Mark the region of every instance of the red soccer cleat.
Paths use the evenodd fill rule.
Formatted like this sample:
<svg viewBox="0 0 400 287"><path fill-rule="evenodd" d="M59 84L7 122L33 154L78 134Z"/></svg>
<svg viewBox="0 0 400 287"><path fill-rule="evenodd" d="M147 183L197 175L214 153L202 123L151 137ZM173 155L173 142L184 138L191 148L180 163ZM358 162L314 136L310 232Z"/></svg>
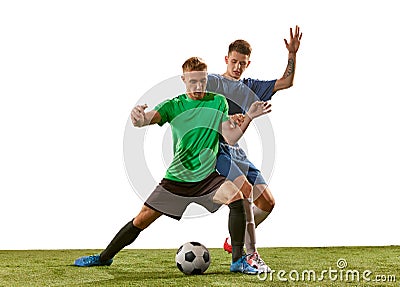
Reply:
<svg viewBox="0 0 400 287"><path fill-rule="evenodd" d="M226 252L231 253L232 253L232 248L231 244L228 243L228 241L229 237L227 237L224 243L223 247Z"/></svg>

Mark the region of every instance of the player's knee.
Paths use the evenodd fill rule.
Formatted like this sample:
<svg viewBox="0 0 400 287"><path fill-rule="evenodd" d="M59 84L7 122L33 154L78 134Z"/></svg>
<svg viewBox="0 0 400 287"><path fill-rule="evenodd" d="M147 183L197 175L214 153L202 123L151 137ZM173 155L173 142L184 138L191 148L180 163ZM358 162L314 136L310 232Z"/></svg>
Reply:
<svg viewBox="0 0 400 287"><path fill-rule="evenodd" d="M274 208L275 206L275 198L271 197L270 202L271 207Z"/></svg>
<svg viewBox="0 0 400 287"><path fill-rule="evenodd" d="M234 195L230 200L229 202L233 202L244 198L244 197L241 191L239 190L237 190L237 191Z"/></svg>
<svg viewBox="0 0 400 287"><path fill-rule="evenodd" d="M244 176L240 176L234 180L234 183L238 189L242 192L243 196L247 198L250 197L253 187L250 183Z"/></svg>
<svg viewBox="0 0 400 287"><path fill-rule="evenodd" d="M265 211L271 212L275 206L275 200L270 190L266 186L262 188L259 187L254 190L254 203L261 209Z"/></svg>
<svg viewBox="0 0 400 287"><path fill-rule="evenodd" d="M272 211L272 210L275 206L275 199L273 197L269 197L271 198L268 198L268 204L270 208L269 212L270 211Z"/></svg>
<svg viewBox="0 0 400 287"><path fill-rule="evenodd" d="M267 195L266 198L267 206L270 207L265 210L269 211L273 211L272 210L275 206L275 200L270 191L268 190L269 192L265 194Z"/></svg>
<svg viewBox="0 0 400 287"><path fill-rule="evenodd" d="M243 199L243 195L241 191L242 190L239 190L237 186L230 181L228 181L224 183L225 185L225 190L227 198L227 200L226 204L228 204L234 201L241 199Z"/></svg>
<svg viewBox="0 0 400 287"><path fill-rule="evenodd" d="M159 217L159 212L157 212L154 210L144 205L139 213L134 219L133 221L133 225L141 229L145 229L146 228Z"/></svg>
<svg viewBox="0 0 400 287"><path fill-rule="evenodd" d="M245 181L244 181L240 189L240 190L246 198L250 197L252 190L252 186L247 180Z"/></svg>

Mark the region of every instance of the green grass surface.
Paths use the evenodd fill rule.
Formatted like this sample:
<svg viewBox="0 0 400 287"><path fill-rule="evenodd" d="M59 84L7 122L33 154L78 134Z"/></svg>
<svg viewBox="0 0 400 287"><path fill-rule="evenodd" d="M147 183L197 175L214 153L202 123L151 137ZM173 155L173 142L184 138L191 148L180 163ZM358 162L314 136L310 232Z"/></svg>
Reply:
<svg viewBox="0 0 400 287"><path fill-rule="evenodd" d="M127 249L120 252L111 266L85 268L72 266L77 257L98 253L100 250L44 250L22 251L0 251L0 286L150 286L154 287L163 286L350 286L400 286L400 246L387 246L383 247L340 247L318 248L260 248L259 252L275 272L265 278L240 274L229 273L230 256L221 249L210 249L212 259L212 263L204 275L187 276L180 272L175 265L175 250L169 249L145 250ZM347 267L340 269L337 265L339 259L346 259ZM367 278L363 278L364 271Z"/></svg>

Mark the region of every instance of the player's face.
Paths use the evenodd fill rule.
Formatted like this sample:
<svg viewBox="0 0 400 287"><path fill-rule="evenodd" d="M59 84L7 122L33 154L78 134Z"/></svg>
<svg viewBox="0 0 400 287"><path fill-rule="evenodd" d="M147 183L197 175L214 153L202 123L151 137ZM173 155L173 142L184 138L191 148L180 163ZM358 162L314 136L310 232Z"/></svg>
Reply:
<svg viewBox="0 0 400 287"><path fill-rule="evenodd" d="M183 76L182 75L182 80L184 81L186 88L186 94L192 99L196 100L204 98L207 82L207 71L193 71L191 72L185 72Z"/></svg>
<svg viewBox="0 0 400 287"><path fill-rule="evenodd" d="M239 80L241 76L250 63L249 56L240 53L235 51L233 51L227 56L225 56L225 61L227 65L227 70L225 74L224 75L234 79Z"/></svg>

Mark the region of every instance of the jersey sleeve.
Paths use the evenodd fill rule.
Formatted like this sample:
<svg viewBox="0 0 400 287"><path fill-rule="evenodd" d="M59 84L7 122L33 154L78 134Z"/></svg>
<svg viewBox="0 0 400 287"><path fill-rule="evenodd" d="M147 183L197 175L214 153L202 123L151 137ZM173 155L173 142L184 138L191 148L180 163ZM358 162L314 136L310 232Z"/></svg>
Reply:
<svg viewBox="0 0 400 287"><path fill-rule="evenodd" d="M222 121L220 122L224 122L228 120L229 120L228 109L229 106L228 105L227 99L225 97L221 95L222 101Z"/></svg>
<svg viewBox="0 0 400 287"><path fill-rule="evenodd" d="M221 91L221 87L220 82L216 76L217 75L212 74L208 74L207 85L207 91L220 94L225 94Z"/></svg>
<svg viewBox="0 0 400 287"><path fill-rule="evenodd" d="M266 80L268 81L262 80L260 80L248 78L247 79L243 79L243 83L251 89L257 96L261 101L269 101L275 93L273 90L276 82L276 78L275 80Z"/></svg>
<svg viewBox="0 0 400 287"><path fill-rule="evenodd" d="M156 111L160 114L161 118L161 121L157 124L161 126L163 125L167 122L170 122L171 120L172 105L171 100L165 100L165 101L157 105L154 109Z"/></svg>

